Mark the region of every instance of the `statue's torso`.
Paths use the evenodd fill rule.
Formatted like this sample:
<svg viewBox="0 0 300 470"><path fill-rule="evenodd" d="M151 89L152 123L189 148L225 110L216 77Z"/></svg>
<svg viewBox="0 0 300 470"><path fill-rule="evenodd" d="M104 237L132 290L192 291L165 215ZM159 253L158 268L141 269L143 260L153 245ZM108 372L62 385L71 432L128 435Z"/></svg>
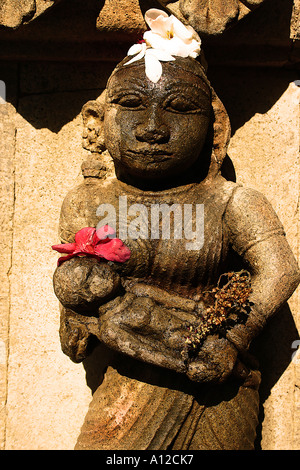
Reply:
<svg viewBox="0 0 300 470"><path fill-rule="evenodd" d="M63 241L72 241L77 230L85 226L98 226L100 220L107 224L105 208L115 210L117 234L133 252L131 258L127 263L127 275L145 280L160 287L180 292L188 296L193 295L209 285L215 284L225 268L228 249L226 229L223 223L223 215L236 184L219 177L207 184L203 183L190 185L155 193L142 191L122 183L115 179L105 183L95 180L90 184L81 185L69 195L68 203L62 211L60 230ZM160 220L166 220L164 228L160 225L158 233L155 216L164 205L166 211ZM171 218L167 208L174 208L173 204L177 205L175 209L176 216L171 210ZM167 231L169 219L171 230Z"/></svg>

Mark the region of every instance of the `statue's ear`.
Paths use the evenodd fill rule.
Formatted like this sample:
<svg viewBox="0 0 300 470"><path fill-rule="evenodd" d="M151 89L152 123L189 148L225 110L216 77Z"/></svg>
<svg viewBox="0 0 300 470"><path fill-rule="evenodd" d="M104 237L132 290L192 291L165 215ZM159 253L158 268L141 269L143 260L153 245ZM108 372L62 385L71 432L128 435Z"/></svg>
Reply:
<svg viewBox="0 0 300 470"><path fill-rule="evenodd" d="M92 152L102 153L105 149L104 138L103 124L104 114L104 103L100 101L89 101L83 106L82 111L83 123L84 127L83 134L83 147Z"/></svg>

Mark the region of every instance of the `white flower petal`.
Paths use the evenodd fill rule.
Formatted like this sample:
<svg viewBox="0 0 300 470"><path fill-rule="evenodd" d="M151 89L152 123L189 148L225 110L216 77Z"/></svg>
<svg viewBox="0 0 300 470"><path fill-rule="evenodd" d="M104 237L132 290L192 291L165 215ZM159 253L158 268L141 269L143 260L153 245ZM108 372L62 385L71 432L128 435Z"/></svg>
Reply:
<svg viewBox="0 0 300 470"><path fill-rule="evenodd" d="M143 49L143 44L133 44L135 45L131 46L127 53L127 55L134 55L142 51Z"/></svg>
<svg viewBox="0 0 300 470"><path fill-rule="evenodd" d="M154 9L149 9L145 14L145 20L148 25L153 32L160 34L165 37L166 32L169 27L171 27L172 21L167 13L161 10L153 8Z"/></svg>
<svg viewBox="0 0 300 470"><path fill-rule="evenodd" d="M194 30L192 26L189 25L185 27L191 32L192 38L193 39L198 43L199 43L199 47L201 44L201 39L197 32Z"/></svg>
<svg viewBox="0 0 300 470"><path fill-rule="evenodd" d="M162 66L160 62L156 57L156 56L150 53L149 54L149 50L147 50L145 56L145 71L146 75L153 83L157 83L160 78L162 74Z"/></svg>
<svg viewBox="0 0 300 470"><path fill-rule="evenodd" d="M130 60L124 64L125 66L130 64L143 58L145 54L146 50L147 47L145 43L141 44L137 44L137 46L142 46L139 48L140 52L137 55ZM133 54L129 54L129 51L135 46L131 46L133 47L129 49L128 53L128 55L132 55Z"/></svg>
<svg viewBox="0 0 300 470"><path fill-rule="evenodd" d="M192 57L196 57L200 54L201 48L199 43L195 40L193 40L188 46L187 44L188 55Z"/></svg>
<svg viewBox="0 0 300 470"><path fill-rule="evenodd" d="M200 53L200 46L201 42L199 36L191 26L187 27L172 15L172 16L167 19L172 20L172 25L171 27L172 31L168 31L169 34L166 37L165 32L161 34L152 30L144 33L144 38L147 44L154 49L168 52L172 55L183 57L188 57L191 53L194 58ZM154 9L156 13L158 11Z"/></svg>
<svg viewBox="0 0 300 470"><path fill-rule="evenodd" d="M145 54L143 53L142 53L138 54L138 55L134 57L130 60L123 65L126 66L135 62L136 61L137 61L143 58Z"/></svg>
<svg viewBox="0 0 300 470"><path fill-rule="evenodd" d="M147 51L147 55L153 55L160 61L173 61L176 59L168 52L156 49L150 49Z"/></svg>
<svg viewBox="0 0 300 470"><path fill-rule="evenodd" d="M169 18L172 18L173 28L173 35L177 37L184 41L188 41L192 40L193 36L193 35L190 29L189 29L179 20L174 16L173 15Z"/></svg>
<svg viewBox="0 0 300 470"><path fill-rule="evenodd" d="M151 31L148 31L144 33L143 37L146 42L146 44L150 46L155 49L162 50L167 50L169 41L168 39L163 37L160 35Z"/></svg>
<svg viewBox="0 0 300 470"><path fill-rule="evenodd" d="M188 57L190 50L188 45L187 45L177 37L173 37L170 41L169 39L168 49L169 53L173 56Z"/></svg>

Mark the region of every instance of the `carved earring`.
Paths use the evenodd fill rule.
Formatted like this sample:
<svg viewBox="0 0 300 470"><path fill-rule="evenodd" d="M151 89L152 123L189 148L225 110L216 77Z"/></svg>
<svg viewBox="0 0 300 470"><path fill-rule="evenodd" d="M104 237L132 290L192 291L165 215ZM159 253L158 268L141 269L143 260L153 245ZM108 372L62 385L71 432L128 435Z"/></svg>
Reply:
<svg viewBox="0 0 300 470"><path fill-rule="evenodd" d="M212 154L213 164L211 168L211 172L215 173L219 171L226 156L229 143L231 135L231 130L230 121L226 110L223 104L213 89L212 89L212 104L214 116L213 130L214 134L213 141L213 149Z"/></svg>
<svg viewBox="0 0 300 470"><path fill-rule="evenodd" d="M104 139L104 130L103 126L104 114L105 92L103 92L101 96L95 101L90 101L85 104L82 109L82 115L84 127L83 135L82 136L83 140L82 144L85 149L92 153L82 164L81 168L84 178L105 178L108 174L112 173L113 164L107 154Z"/></svg>
<svg viewBox="0 0 300 470"><path fill-rule="evenodd" d="M104 111L102 102L93 101L89 101L83 106L82 111L83 122L84 126L83 137L83 147L93 153L102 153L106 149L104 141L103 123L104 115Z"/></svg>

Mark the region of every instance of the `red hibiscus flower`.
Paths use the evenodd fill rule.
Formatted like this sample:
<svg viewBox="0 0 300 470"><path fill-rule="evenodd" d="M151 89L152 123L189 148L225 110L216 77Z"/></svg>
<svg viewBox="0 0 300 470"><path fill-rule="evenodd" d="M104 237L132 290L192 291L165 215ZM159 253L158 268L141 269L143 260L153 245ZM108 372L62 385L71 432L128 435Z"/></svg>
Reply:
<svg viewBox="0 0 300 470"><path fill-rule="evenodd" d="M65 253L68 255L58 258L58 266L63 262L75 256L89 256L99 259L105 259L111 261L123 262L127 261L130 257L131 252L119 238L109 238L116 233L110 226L106 225L98 229L87 227L82 229L77 232L75 236L75 242L71 243L61 244L52 246L52 249L60 253Z"/></svg>

